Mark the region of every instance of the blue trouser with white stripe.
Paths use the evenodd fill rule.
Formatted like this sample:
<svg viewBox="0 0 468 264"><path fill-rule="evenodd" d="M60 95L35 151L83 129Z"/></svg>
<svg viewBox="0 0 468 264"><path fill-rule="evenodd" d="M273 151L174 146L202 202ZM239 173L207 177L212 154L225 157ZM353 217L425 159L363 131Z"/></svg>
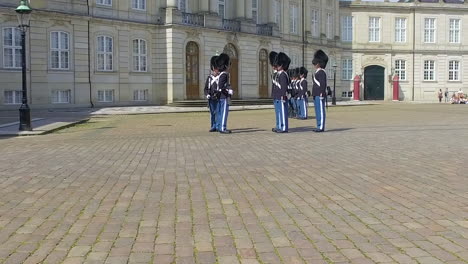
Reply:
<svg viewBox="0 0 468 264"><path fill-rule="evenodd" d="M326 118L325 105L325 98L323 97L318 96L314 96L314 102L315 112L317 124L317 129L324 130L325 130L325 122Z"/></svg>
<svg viewBox="0 0 468 264"><path fill-rule="evenodd" d="M294 117L298 116L298 108L296 98L292 97L289 100L292 110L292 113L289 113L287 114L291 114L292 117Z"/></svg>
<svg viewBox="0 0 468 264"><path fill-rule="evenodd" d="M208 100L210 113L211 121L211 129L217 129L217 125L216 127L217 122L216 117L218 109L217 110L218 104L218 100L210 99Z"/></svg>
<svg viewBox="0 0 468 264"><path fill-rule="evenodd" d="M229 110L229 106L228 101L227 99L220 99L218 103L218 105L217 110L218 108L217 115L217 130L220 131L225 131L227 126L227 122Z"/></svg>
<svg viewBox="0 0 468 264"><path fill-rule="evenodd" d="M299 110L298 111L298 117L303 119L307 118L308 114L307 103L307 99L305 98L298 98L297 101L297 105Z"/></svg>
<svg viewBox="0 0 468 264"><path fill-rule="evenodd" d="M276 129L282 131L288 131L288 102L283 100L276 100L275 98L274 102L276 121Z"/></svg>

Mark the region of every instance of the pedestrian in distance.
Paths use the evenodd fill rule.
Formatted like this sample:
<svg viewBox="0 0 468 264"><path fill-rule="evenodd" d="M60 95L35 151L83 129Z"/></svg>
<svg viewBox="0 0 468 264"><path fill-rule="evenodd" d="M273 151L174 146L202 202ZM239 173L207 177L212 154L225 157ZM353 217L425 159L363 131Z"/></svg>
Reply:
<svg viewBox="0 0 468 264"><path fill-rule="evenodd" d="M442 89L439 89L438 94L439 103L443 102L442 101L443 95Z"/></svg>
<svg viewBox="0 0 468 264"><path fill-rule="evenodd" d="M447 87L444 94L445 97L445 101L446 103L449 102L449 91Z"/></svg>

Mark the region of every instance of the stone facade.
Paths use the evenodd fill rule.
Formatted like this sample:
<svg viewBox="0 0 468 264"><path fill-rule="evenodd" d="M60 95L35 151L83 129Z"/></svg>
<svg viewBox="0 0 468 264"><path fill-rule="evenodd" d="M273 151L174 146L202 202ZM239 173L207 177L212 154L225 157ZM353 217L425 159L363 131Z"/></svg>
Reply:
<svg viewBox="0 0 468 264"><path fill-rule="evenodd" d="M204 81L209 71L209 58L224 51L234 54L238 62L231 73L238 98L268 97L260 88L262 78L270 83L269 69L262 68L261 54L273 50L286 52L292 59L292 67L304 65L312 70L311 60L316 49L323 48L331 58L329 69L329 85L333 86L333 63L338 66L336 76L337 98L347 99L351 95L352 79L356 74L364 75L366 66L379 65L385 69L385 99L391 99L391 84L386 77L395 73L395 60L405 60L406 80L401 82L401 100L435 100L435 90L441 88L458 89L468 75L465 71L468 37L460 34L460 43L454 44L448 41L450 18L460 19L460 31L465 28L468 5L441 3L344 2L325 0L258 0L255 6L254 0L218 1L198 0L112 0L35 0L30 3L34 11L27 36L29 101L32 107L42 108L164 104L179 100L202 98ZM11 54L16 42L10 40L12 31L17 25L14 9L18 3L7 0L0 0L0 25L2 36L0 55L0 109L16 109L21 88L21 69ZM436 18L436 40L434 44L423 43L425 17ZM394 40L395 17L406 17L406 42L396 44ZM373 15L381 18L379 42L369 42L369 19ZM423 81L425 60L435 60L434 81ZM448 63L455 60L459 62L459 80L448 81ZM342 37L344 16L352 16L351 39ZM347 73L344 73L344 60L348 60Z"/></svg>

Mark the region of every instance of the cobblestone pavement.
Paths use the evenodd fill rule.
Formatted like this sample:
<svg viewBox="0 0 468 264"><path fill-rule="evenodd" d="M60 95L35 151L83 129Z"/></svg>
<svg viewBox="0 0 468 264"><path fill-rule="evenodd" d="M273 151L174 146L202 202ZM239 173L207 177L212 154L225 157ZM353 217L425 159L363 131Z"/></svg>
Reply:
<svg viewBox="0 0 468 264"><path fill-rule="evenodd" d="M0 263L202 263L315 263L468 263L468 105L426 105L386 104L373 106L337 107L328 112L328 133L311 133L313 121L291 120L290 134L275 134L270 131L275 121L272 110L232 112L229 123L234 132L231 136L208 132L208 115L203 113L95 117L88 123L43 136L0 139Z"/></svg>

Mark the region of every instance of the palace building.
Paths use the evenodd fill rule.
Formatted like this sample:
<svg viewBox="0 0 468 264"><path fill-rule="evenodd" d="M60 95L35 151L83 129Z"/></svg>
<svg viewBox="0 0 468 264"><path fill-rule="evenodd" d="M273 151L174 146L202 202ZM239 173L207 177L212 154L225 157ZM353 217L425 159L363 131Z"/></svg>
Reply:
<svg viewBox="0 0 468 264"><path fill-rule="evenodd" d="M381 1L292 0L30 0L33 11L30 28L27 33L27 67L29 104L34 108L71 108L76 107L130 105L163 105L177 101L202 99L205 79L209 72L210 57L225 51L232 59L230 75L236 99L269 98L271 85L268 53L273 50L286 52L292 59L291 67L305 66L313 73L311 62L315 50L320 48L326 51L330 58L328 69L329 86L333 87L333 80L336 76L337 99L347 100L352 97L353 78L357 75L362 77L361 100L392 100L391 77L396 74L400 77L400 101L435 101L437 89L458 90L468 76L468 36L461 34L468 25L468 4L458 0ZM14 9L20 1L0 0L0 109L17 109L21 101L21 42Z"/></svg>

